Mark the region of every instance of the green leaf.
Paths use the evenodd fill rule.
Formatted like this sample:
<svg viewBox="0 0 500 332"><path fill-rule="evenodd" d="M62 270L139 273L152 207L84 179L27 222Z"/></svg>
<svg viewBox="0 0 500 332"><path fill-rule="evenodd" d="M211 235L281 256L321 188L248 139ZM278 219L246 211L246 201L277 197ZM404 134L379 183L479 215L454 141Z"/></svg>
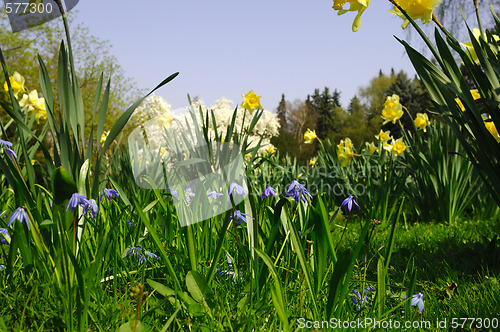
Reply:
<svg viewBox="0 0 500 332"><path fill-rule="evenodd" d="M212 291L202 275L196 271L189 271L186 277L186 282L187 288L194 300L200 303L206 304L212 299L214 295Z"/></svg>
<svg viewBox="0 0 500 332"><path fill-rule="evenodd" d="M51 180L52 189L54 204L61 204L65 200L70 198L72 194L76 193L78 190L77 186L71 175L62 167L59 167L54 170Z"/></svg>

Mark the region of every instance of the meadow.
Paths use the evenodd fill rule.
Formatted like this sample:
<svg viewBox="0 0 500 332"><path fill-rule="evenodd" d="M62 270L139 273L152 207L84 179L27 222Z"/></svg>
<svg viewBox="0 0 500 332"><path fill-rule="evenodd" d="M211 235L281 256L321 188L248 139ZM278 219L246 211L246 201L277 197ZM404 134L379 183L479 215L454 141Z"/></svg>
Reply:
<svg viewBox="0 0 500 332"><path fill-rule="evenodd" d="M435 45L421 33L436 60L432 63L405 42L401 41L433 101L433 108L414 117L411 128L402 127L400 119L408 111L396 95L387 96L380 117L400 128L400 138L382 129L374 141L355 146L347 136L339 142L319 139L312 129L304 133L305 143L317 146L318 154L305 165L263 144L265 134L253 134L262 127L265 115L258 95L250 91L224 122L192 101L184 119L158 118L126 137L122 132L136 109L154 91L175 82L176 72L124 111L109 130L104 129L111 86L100 77L92 110L84 110L69 34L60 47L57 83L53 83L42 57L38 57L41 96L25 87L23 73L9 73L1 49L0 56L9 102L0 104L10 118L0 122L0 238L1 242L0 273L0 331L226 331L431 330L498 330L500 322L500 174L500 137L494 125L500 125L498 37L489 31L477 38L469 31L477 63L444 28L436 30ZM92 122L86 131L85 112L92 112ZM459 67L461 60L470 75L466 78ZM500 21L493 12L497 25L495 34L500 35Z"/></svg>

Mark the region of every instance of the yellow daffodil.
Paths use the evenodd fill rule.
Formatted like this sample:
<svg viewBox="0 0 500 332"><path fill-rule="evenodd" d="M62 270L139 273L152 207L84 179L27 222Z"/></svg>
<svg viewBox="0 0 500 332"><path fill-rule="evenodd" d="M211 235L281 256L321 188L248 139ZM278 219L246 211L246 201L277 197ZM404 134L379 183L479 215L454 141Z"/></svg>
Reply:
<svg viewBox="0 0 500 332"><path fill-rule="evenodd" d="M47 119L47 116L45 100L43 97L39 98L37 90L33 90L28 94L23 94L23 98L18 102L21 107L25 107L28 106L29 111L36 111L35 119L38 124L40 119L45 120Z"/></svg>
<svg viewBox="0 0 500 332"><path fill-rule="evenodd" d="M164 114L166 115L160 116L157 120L157 124L161 127L159 128L164 128L169 126L173 120L172 117L168 114Z"/></svg>
<svg viewBox="0 0 500 332"><path fill-rule="evenodd" d="M406 146L404 142L403 143L402 138L400 138L396 140L393 139L391 143L392 144L384 144L383 148L388 152L392 154L395 157L401 154L406 150Z"/></svg>
<svg viewBox="0 0 500 332"><path fill-rule="evenodd" d="M349 11L356 11L358 12L353 22L352 27L352 31L355 32L359 30L361 22L361 14L365 11L369 4L369 0L334 0L333 9L338 11L338 15L342 15ZM349 3L349 8L345 9L343 8L346 3Z"/></svg>
<svg viewBox="0 0 500 332"><path fill-rule="evenodd" d="M474 90L470 90L470 92L474 100L480 99L481 97L478 90L476 89L472 89ZM465 111L465 108L463 104L459 98L455 98L456 103L457 103L462 111Z"/></svg>
<svg viewBox="0 0 500 332"><path fill-rule="evenodd" d="M384 143L387 142L390 138L391 140L390 131L383 131L381 129L378 135L375 135L375 139L376 138L382 143Z"/></svg>
<svg viewBox="0 0 500 332"><path fill-rule="evenodd" d="M9 77L9 80L15 97L18 98L18 93L24 90L24 85L25 81L24 76L20 75L16 70L13 75L14 76ZM8 91L8 85L5 81L4 86L5 91Z"/></svg>
<svg viewBox="0 0 500 332"><path fill-rule="evenodd" d="M261 109L262 107L260 103L260 100L261 96L257 96L253 91L254 90L250 90L247 94L243 95L242 95L244 99L241 105L241 107L247 110L252 114L255 109Z"/></svg>
<svg viewBox="0 0 500 332"><path fill-rule="evenodd" d="M392 152L396 155L402 154L406 149L406 145L405 144L402 140L402 138L398 139L393 143L393 145Z"/></svg>
<svg viewBox="0 0 500 332"><path fill-rule="evenodd" d="M314 166L316 163L316 158L311 158L309 161L309 166Z"/></svg>
<svg viewBox="0 0 500 332"><path fill-rule="evenodd" d="M372 142L368 143L369 142L365 142L365 149L371 154L372 154L377 151L377 149L376 145Z"/></svg>
<svg viewBox="0 0 500 332"><path fill-rule="evenodd" d="M312 132L309 128L304 134L304 143L307 144L311 144L315 141L314 140L318 138L315 132L315 130L312 130Z"/></svg>
<svg viewBox="0 0 500 332"><path fill-rule="evenodd" d="M338 160L340 161L342 167L346 167L354 156L354 154L351 149L347 148L342 148L344 149L339 149L337 153Z"/></svg>
<svg viewBox="0 0 500 332"><path fill-rule="evenodd" d="M427 127L429 123L428 115L425 113L417 113L416 117L414 120L415 127L420 130L422 130L425 132L427 131Z"/></svg>
<svg viewBox="0 0 500 332"><path fill-rule="evenodd" d="M479 65L480 63L479 59L478 59L476 51L473 46L472 41L470 41L466 43L460 43L466 50L468 52L470 57L475 63ZM481 33L479 29L475 28L474 28L472 32L476 40L479 42L479 38L481 37ZM495 42L498 42L500 39L500 37L496 35L493 35Z"/></svg>
<svg viewBox="0 0 500 332"><path fill-rule="evenodd" d="M385 124L389 122L396 123L396 121L400 119L403 115L403 111L399 96L395 94L391 95L393 96L387 96L386 100L384 103L384 108L382 111L382 117L384 120L383 124Z"/></svg>
<svg viewBox="0 0 500 332"><path fill-rule="evenodd" d="M272 146L267 149L265 150L270 154L274 154L276 152L274 148Z"/></svg>
<svg viewBox="0 0 500 332"><path fill-rule="evenodd" d="M432 20L432 16L433 12L440 4L442 0L397 0L397 2L406 13L414 20L420 19L423 24L427 24ZM408 26L410 22L402 12L398 8L394 6L394 8L389 10L389 13L394 14L398 16L404 20L402 27L404 29Z"/></svg>
<svg viewBox="0 0 500 332"><path fill-rule="evenodd" d="M101 144L104 144L106 140L108 135L109 135L109 131L104 131L101 136L100 140Z"/></svg>
<svg viewBox="0 0 500 332"><path fill-rule="evenodd" d="M338 160L340 161L342 167L346 167L350 162L351 160L355 155L353 151L353 145L351 139L347 137L347 138L341 140L337 147L338 148L337 153Z"/></svg>

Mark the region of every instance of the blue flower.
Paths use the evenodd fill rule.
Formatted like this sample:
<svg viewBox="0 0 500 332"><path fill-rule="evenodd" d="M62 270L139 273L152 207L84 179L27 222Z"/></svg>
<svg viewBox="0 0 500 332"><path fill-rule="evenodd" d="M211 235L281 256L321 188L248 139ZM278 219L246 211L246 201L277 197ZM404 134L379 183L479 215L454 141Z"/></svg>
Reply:
<svg viewBox="0 0 500 332"><path fill-rule="evenodd" d="M127 258L132 255L138 260L139 264L140 265L144 263L146 263L146 258L142 253L142 248L132 246L127 249L124 254L126 258Z"/></svg>
<svg viewBox="0 0 500 332"><path fill-rule="evenodd" d="M17 156L15 152L11 149L12 145L12 143L8 141L2 140L0 140L0 146L4 148L6 152L12 159L17 158Z"/></svg>
<svg viewBox="0 0 500 332"><path fill-rule="evenodd" d="M233 220L233 218L235 219L238 225L240 225L242 221L246 223L247 223L247 221L245 217L250 217L248 218L254 219L254 218L246 214L242 213L238 210L235 210L233 215L231 216L230 220Z"/></svg>
<svg viewBox="0 0 500 332"><path fill-rule="evenodd" d="M236 282L236 273L234 269L232 261L229 255L229 254L226 253L227 260L229 268L228 270L222 270L218 271L218 275L221 276L225 276L227 275L232 276L233 282ZM243 279L243 276L241 276L240 279Z"/></svg>
<svg viewBox="0 0 500 332"><path fill-rule="evenodd" d="M88 211L89 207L88 208L89 202L86 197L78 193L74 193L71 197L67 205L66 211L68 208L73 212L75 211L78 205L82 206L85 212Z"/></svg>
<svg viewBox="0 0 500 332"><path fill-rule="evenodd" d="M28 215L26 211L26 208L22 206L23 207L18 207L12 214L7 225L7 227L10 227L12 223L16 220L19 220L22 224L23 220L26 224L28 229L29 229L29 219Z"/></svg>
<svg viewBox="0 0 500 332"><path fill-rule="evenodd" d="M3 228L0 228L0 233L3 233L0 236L0 244L10 245L9 244L10 236L7 229Z"/></svg>
<svg viewBox="0 0 500 332"><path fill-rule="evenodd" d="M175 202L179 201L178 191L176 190L172 190L174 189L167 188L167 189L170 193ZM164 196L167 197L169 196Z"/></svg>
<svg viewBox="0 0 500 332"><path fill-rule="evenodd" d="M228 192L228 195L230 198L233 193L234 193L238 195L243 196L247 194L246 190L241 186L234 182L230 184Z"/></svg>
<svg viewBox="0 0 500 332"><path fill-rule="evenodd" d="M190 204L191 200L195 195L195 192L193 192L194 186L195 185L191 185L186 187L184 193L187 204Z"/></svg>
<svg viewBox="0 0 500 332"><path fill-rule="evenodd" d="M216 191L212 191L212 192L207 193L207 197L210 198L210 197L214 200L215 200L219 197L223 195L222 193L217 193Z"/></svg>
<svg viewBox="0 0 500 332"><path fill-rule="evenodd" d="M140 265L145 264L146 267L147 265L147 260L146 256L150 258L158 260L160 258L155 254L150 252L139 247L132 246L127 249L124 254L125 257L133 256L138 260L139 264Z"/></svg>
<svg viewBox="0 0 500 332"><path fill-rule="evenodd" d="M104 188L104 192L101 194L101 198L104 194L107 196L109 202L111 202L114 196L115 197L119 197L119 193L115 190L114 189L110 189Z"/></svg>
<svg viewBox="0 0 500 332"><path fill-rule="evenodd" d="M149 257L153 259L159 260L159 256L146 250L145 249L145 254Z"/></svg>
<svg viewBox="0 0 500 332"><path fill-rule="evenodd" d="M1 264L0 265L0 270L5 270L6 269L5 265Z"/></svg>
<svg viewBox="0 0 500 332"><path fill-rule="evenodd" d="M291 197L295 198L296 203L298 203L301 198L303 202L306 202L307 194L312 200L312 197L306 188L295 180L293 180L291 184L289 186L287 191L285 195L287 197L291 196Z"/></svg>
<svg viewBox="0 0 500 332"><path fill-rule="evenodd" d="M374 292L375 290L372 286L368 286L365 290L364 292L364 296L362 297L359 291L355 290L353 291L356 296L351 298L354 303L358 309L361 309L361 307L371 304L371 303L368 302L368 296L369 292Z"/></svg>
<svg viewBox="0 0 500 332"><path fill-rule="evenodd" d="M267 186L262 193L262 197L264 200L268 197L272 195L275 199L276 197L276 193L274 188L270 186Z"/></svg>
<svg viewBox="0 0 500 332"><path fill-rule="evenodd" d="M1 140L0 138L0 144L3 148L4 146L11 147L12 147L12 143L8 141L5 140Z"/></svg>
<svg viewBox="0 0 500 332"><path fill-rule="evenodd" d="M84 214L90 209L92 213L92 218L94 218L95 219L98 213L98 207L96 201L94 199L90 199L89 201L88 199L88 204L84 213Z"/></svg>
<svg viewBox="0 0 500 332"><path fill-rule="evenodd" d="M419 312L420 314L425 310L424 307L423 296L423 292L420 292L412 296L411 305L411 306L415 306L418 305Z"/></svg>
<svg viewBox="0 0 500 332"><path fill-rule="evenodd" d="M360 207L354 199L353 195L351 195L348 197L342 202L341 207L341 208L347 205L347 210L348 208L349 213L351 213L353 203L357 206L359 211L360 211Z"/></svg>

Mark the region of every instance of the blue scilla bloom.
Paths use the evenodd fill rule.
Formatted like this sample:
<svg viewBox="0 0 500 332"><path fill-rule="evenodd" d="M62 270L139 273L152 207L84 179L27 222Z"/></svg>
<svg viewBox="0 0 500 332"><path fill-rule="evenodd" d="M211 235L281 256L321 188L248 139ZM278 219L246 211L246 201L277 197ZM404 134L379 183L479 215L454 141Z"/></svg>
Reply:
<svg viewBox="0 0 500 332"><path fill-rule="evenodd" d="M420 292L412 296L411 305L411 306L415 306L418 305L419 312L420 314L425 310L424 306L423 297L423 292Z"/></svg>
<svg viewBox="0 0 500 332"><path fill-rule="evenodd" d="M0 265L0 270L5 270L6 269L5 265L1 264Z"/></svg>
<svg viewBox="0 0 500 332"><path fill-rule="evenodd" d="M4 140L0 140L0 146L4 148L6 152L12 159L17 158L17 156L15 152L11 149L12 145L12 143L8 141Z"/></svg>
<svg viewBox="0 0 500 332"><path fill-rule="evenodd" d="M24 206L20 206L22 207L18 207L12 214L7 225L7 227L10 227L12 223L16 220L19 220L22 224L23 220L27 226L28 230L29 228L29 219L28 215Z"/></svg>
<svg viewBox="0 0 500 332"><path fill-rule="evenodd" d="M146 250L145 249L145 254L150 258L154 259L159 260L159 256L153 253Z"/></svg>
<svg viewBox="0 0 500 332"><path fill-rule="evenodd" d="M234 182L229 185L228 194L228 196L230 196L234 193L238 195L243 196L247 194L246 190L241 186Z"/></svg>
<svg viewBox="0 0 500 332"><path fill-rule="evenodd" d="M68 208L73 212L75 211L78 205L82 206L84 209L84 211L88 211L89 206L88 208L89 203L86 196L84 196L78 193L73 193L67 205L66 211Z"/></svg>
<svg viewBox="0 0 500 332"><path fill-rule="evenodd" d="M107 197L109 202L111 202L114 196L115 197L119 197L119 193L115 190L114 189L110 189L104 188L104 192L101 194L101 198L104 194Z"/></svg>
<svg viewBox="0 0 500 332"><path fill-rule="evenodd" d="M375 292L375 290L372 286L368 286L365 290L364 292L364 296L362 297L360 292L356 290L353 291L356 296L351 298L354 303L358 309L361 309L361 307L366 306L372 304L368 302L368 296L369 292Z"/></svg>
<svg viewBox="0 0 500 332"><path fill-rule="evenodd" d="M190 204L191 200L194 198L195 194L194 190L193 192L195 186L193 185L191 185L186 187L184 193L187 204Z"/></svg>
<svg viewBox="0 0 500 332"><path fill-rule="evenodd" d="M359 211L360 211L360 207L354 199L353 195L351 195L348 197L342 202L341 207L341 208L347 205L347 208L349 212L350 214L352 209L353 203L357 206Z"/></svg>
<svg viewBox="0 0 500 332"><path fill-rule="evenodd" d="M246 223L247 223L247 221L246 217L248 217L252 219L254 219L254 218L246 214L242 213L238 210L235 210L234 214L232 215L230 219L233 220L233 216L236 221L238 225L240 225L242 221Z"/></svg>
<svg viewBox="0 0 500 332"><path fill-rule="evenodd" d="M3 228L0 228L0 244L10 245L9 244L10 236L7 229Z"/></svg>
<svg viewBox="0 0 500 332"><path fill-rule="evenodd" d="M275 199L276 197L276 193L274 188L270 186L267 186L262 193L262 197L264 200L268 197L272 195Z"/></svg>
<svg viewBox="0 0 500 332"><path fill-rule="evenodd" d="M133 246L127 249L124 254L127 259L130 256L134 256L138 261L140 265L144 263L146 263L146 257L141 253L143 252L142 248Z"/></svg>
<svg viewBox="0 0 500 332"><path fill-rule="evenodd" d="M174 202L178 202L179 201L179 197L178 192L177 190L172 190L174 189L167 188L167 189L170 193L172 197L174 200ZM169 196L164 196L167 197Z"/></svg>
<svg viewBox="0 0 500 332"><path fill-rule="evenodd" d="M96 201L93 199L89 199L88 202L87 206L85 208L84 215L89 209L91 211L92 217L93 218L95 219L98 213L98 207Z"/></svg>
<svg viewBox="0 0 500 332"><path fill-rule="evenodd" d="M306 202L307 195L308 196L312 199L312 197L306 188L295 180L293 180L291 184L289 186L287 191L285 195L287 197L293 197L295 200L297 204L301 198L303 202Z"/></svg>
<svg viewBox="0 0 500 332"><path fill-rule="evenodd" d="M207 197L212 199L215 200L219 197L223 195L222 193L217 193L216 191L212 191L208 193L207 192Z"/></svg>

